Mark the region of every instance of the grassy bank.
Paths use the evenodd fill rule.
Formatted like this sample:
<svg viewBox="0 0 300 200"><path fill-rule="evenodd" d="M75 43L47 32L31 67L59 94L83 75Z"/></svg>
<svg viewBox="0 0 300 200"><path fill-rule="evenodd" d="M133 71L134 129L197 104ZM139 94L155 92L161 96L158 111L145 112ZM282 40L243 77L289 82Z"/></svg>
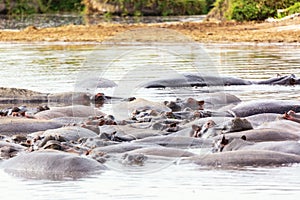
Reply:
<svg viewBox="0 0 300 200"><path fill-rule="evenodd" d="M13 15L24 15L40 13L47 14L70 12L75 13L93 14L120 15L124 16L129 15L135 16L148 15L166 16L169 15L186 15L205 14L214 6L212 6L215 0L137 0L68 0L0 0L0 14Z"/></svg>
<svg viewBox="0 0 300 200"><path fill-rule="evenodd" d="M0 14L11 15L27 15L41 13L52 13L50 14L57 13L69 12L80 13L84 9L84 5L82 4L82 0L0 0Z"/></svg>
<svg viewBox="0 0 300 200"><path fill-rule="evenodd" d="M124 16L129 15L133 16L150 15L162 16L175 15L187 15L206 14L211 7L215 0L154 0L138 0L140 1L132 0L84 0L88 14L97 14L101 13L110 14L115 14Z"/></svg>
<svg viewBox="0 0 300 200"><path fill-rule="evenodd" d="M280 9L286 9L292 6L291 11L292 9L294 13L298 4L298 0L218 0L215 2L215 6L212 10L208 15L208 19L214 18L220 20L226 20L249 21L253 21L251 20L261 21L266 19L270 17L279 18L278 11Z"/></svg>

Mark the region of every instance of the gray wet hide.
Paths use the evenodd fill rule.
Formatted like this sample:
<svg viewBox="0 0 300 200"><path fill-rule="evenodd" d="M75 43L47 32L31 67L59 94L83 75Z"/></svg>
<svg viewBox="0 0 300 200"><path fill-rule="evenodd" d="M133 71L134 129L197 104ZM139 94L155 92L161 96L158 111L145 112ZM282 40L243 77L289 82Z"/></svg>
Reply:
<svg viewBox="0 0 300 200"><path fill-rule="evenodd" d="M287 120L281 119L283 120L277 120L266 123L264 123L256 128L270 128L279 130L287 132L292 133L300 137L300 123L295 122L293 121Z"/></svg>
<svg viewBox="0 0 300 200"><path fill-rule="evenodd" d="M183 75L176 77L151 81L143 85L142 86L146 88L156 88L177 87L191 87L198 86L196 87L215 86L222 86L227 85L225 86L234 85L248 85L252 84L252 82L235 77L223 77L210 75L200 74L183 74Z"/></svg>
<svg viewBox="0 0 300 200"><path fill-rule="evenodd" d="M96 137L97 135L96 133L88 129L77 126L65 126L67 127L63 127L56 129L47 130L41 135L45 137L51 136L54 137L61 137L68 141L76 141L82 138Z"/></svg>
<svg viewBox="0 0 300 200"><path fill-rule="evenodd" d="M48 101L50 104L55 102L56 103L62 103L69 104L76 103L85 105L89 105L91 96L92 95L87 93L81 92L63 92L61 93L57 93L49 94L48 97Z"/></svg>
<svg viewBox="0 0 300 200"><path fill-rule="evenodd" d="M182 148L195 147L204 148L211 147L212 145L212 140L208 139L196 138L180 136L166 135L168 136L158 136L150 137L133 141L135 143L141 143L139 144L146 143L155 144L168 147L175 147Z"/></svg>
<svg viewBox="0 0 300 200"><path fill-rule="evenodd" d="M271 113L264 113L260 114L252 115L248 117L245 118L252 124L250 125L254 126L252 127L255 128L263 124L270 122L272 122L281 118L282 115L281 114Z"/></svg>
<svg viewBox="0 0 300 200"><path fill-rule="evenodd" d="M117 118L115 119L121 120L130 118L133 111L137 110L142 111L147 110L151 110L155 111L159 113L165 112L169 112L172 110L162 103L150 101L147 100L142 98L138 98L134 100L129 102L124 102L114 105L112 109L113 109L114 113L112 114Z"/></svg>
<svg viewBox="0 0 300 200"><path fill-rule="evenodd" d="M55 179L53 180L68 178L75 178L73 179L84 177L90 174L106 169L106 167L94 160L84 157L79 156L74 154L58 151L52 150L47 150L43 151L39 151L23 154L10 159L5 161L1 164L1 168L6 172L13 175L27 178L40 179Z"/></svg>
<svg viewBox="0 0 300 200"><path fill-rule="evenodd" d="M267 150L280 152L292 154L300 155L300 143L297 141L279 141L273 142L275 141L263 142L258 142L256 143L245 141L241 139L235 139L232 141L223 148L223 152L227 151L246 150Z"/></svg>
<svg viewBox="0 0 300 200"><path fill-rule="evenodd" d="M128 152L126 153L131 154L136 154L151 155L155 156L172 157L189 157L197 155L195 154L185 150L174 148L168 147L156 146L154 147L148 147L136 149Z"/></svg>
<svg viewBox="0 0 300 200"><path fill-rule="evenodd" d="M29 119L25 118L5 117L0 120L0 134L10 136L16 134L28 134L39 131L44 131L50 129L54 129L62 127L63 125L62 123L49 120Z"/></svg>
<svg viewBox="0 0 300 200"><path fill-rule="evenodd" d="M123 141L130 141L138 139L140 139L153 136L159 136L164 134L166 134L160 131L149 129L135 128L130 125L118 126L120 125L103 125L105 126L100 126L100 135L106 135L111 138L113 137L116 139Z"/></svg>
<svg viewBox="0 0 300 200"><path fill-rule="evenodd" d="M265 100L256 100L245 102L243 102L232 108L230 111L234 116L239 117L245 117L258 114L266 113L270 113L283 114L288 111L292 110L296 112L300 112L300 103L299 101L285 100L273 100L267 99Z"/></svg>
<svg viewBox="0 0 300 200"><path fill-rule="evenodd" d="M278 130L280 129L268 128L257 128L259 129L255 129L244 131L239 132L227 133L225 134L226 138L230 139L233 138L241 138L244 134L246 137L248 142L249 141L257 142L270 141L279 141L294 140L296 141L300 139L300 137L296 134L295 133L284 129ZM218 140L222 139L222 135L220 135L213 138L214 140Z"/></svg>
<svg viewBox="0 0 300 200"><path fill-rule="evenodd" d="M98 109L91 106L75 105L73 106L58 107L50 108L50 110L46 110L38 113L34 115L35 118L40 119L49 119L67 117L80 117L99 116L105 116L105 114Z"/></svg>
<svg viewBox="0 0 300 200"><path fill-rule="evenodd" d="M255 166L278 166L287 165L295 163L300 163L300 156L296 155L273 151L259 150L247 150L243 151L234 151L214 153L206 154L188 158L185 159L194 163L202 166L217 167L232 167Z"/></svg>

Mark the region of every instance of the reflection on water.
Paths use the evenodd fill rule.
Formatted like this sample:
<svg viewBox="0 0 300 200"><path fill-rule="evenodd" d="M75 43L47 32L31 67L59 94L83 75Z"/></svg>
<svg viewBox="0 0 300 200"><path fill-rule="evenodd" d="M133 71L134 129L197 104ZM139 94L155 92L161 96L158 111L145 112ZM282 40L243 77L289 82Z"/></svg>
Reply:
<svg viewBox="0 0 300 200"><path fill-rule="evenodd" d="M160 48L145 46L120 46L116 48L108 48L104 45L96 44L59 43L53 44L46 43L40 44L20 44L0 43L0 50L1 76L0 87L10 87L25 88L48 93L68 91L73 91L78 79L84 76L84 72L89 71L99 76L106 76L120 84L130 82L136 83L143 80L150 80L159 76L169 76L170 71L175 73L211 70L220 75L228 75L256 81L272 77L278 74L292 74L300 75L300 47L296 45L287 45L211 44L206 44L188 51L183 47L178 46L169 51L164 51ZM0 188L1 196L5 199L107 199L161 199L165 198L178 199L198 199L202 198L217 199L234 199L238 197L242 199L296 199L300 194L299 188L300 184L300 171L299 164L291 167L269 168L253 168L241 170L234 170L202 169L192 165L181 165L171 164L170 166L149 174L127 173L111 170L100 175L74 181L61 181L27 180L9 176L0 170ZM236 95L244 100L261 99L298 99L299 86L251 86L237 86L184 89L177 88L169 89L148 89L136 88L130 95L140 96L159 101L181 97L193 96L200 98L210 92L219 91L225 91ZM115 89L106 89L105 93L116 94Z"/></svg>
<svg viewBox="0 0 300 200"><path fill-rule="evenodd" d="M151 91L138 88L138 83L142 83L155 78L167 78L174 74L199 72L222 76L223 75L234 76L254 81L263 80L280 74L284 75L293 73L300 76L300 47L295 45L259 45L204 45L188 50L179 46L168 48L153 46L121 46L113 48L98 44L78 44L58 43L53 45L48 43L31 45L2 43L0 47L0 55L1 69L0 74L2 78L0 86L23 88L49 93L73 91L79 81L89 73L114 80L122 86L126 83L132 83L131 87L135 87L133 95L159 99L165 98L165 94L171 98L177 95L188 95L192 93L196 96L204 92L212 92L220 89L235 94L243 100L262 98L269 98L282 99L297 98L297 91L299 86L292 87L280 86L236 86L217 88L193 88L188 91L180 89L164 89ZM104 92L114 92L122 95L120 90L109 90Z"/></svg>
<svg viewBox="0 0 300 200"><path fill-rule="evenodd" d="M6 180L0 182L0 186L1 196L7 199L36 199L40 200L47 199L135 199L165 199L169 198L174 199L234 199L236 198L249 200L254 198L257 199L286 199L290 200L299 198L299 188L300 182L298 178L300 169L298 166L287 168L252 168L244 170L204 170L195 168L193 165L181 166L173 165L160 171L149 174L129 174L112 171L108 171L98 176L91 177L74 181L53 181L23 180L19 178L11 177L1 172L1 179Z"/></svg>
<svg viewBox="0 0 300 200"><path fill-rule="evenodd" d="M103 22L116 23L122 23L122 24L126 23L130 24L137 23L156 23L167 22L190 21L200 21L204 19L206 15L182 16L167 16L163 17L159 16L149 16L131 17L129 16L125 17L113 16L109 17L101 16L90 16L71 14L64 14L66 15L60 14L34 14L30 15L22 15L12 16L0 15L0 29L21 29L25 28L29 26L33 26L41 28L52 27L56 27L66 25L83 25L90 24L88 25L103 23Z"/></svg>

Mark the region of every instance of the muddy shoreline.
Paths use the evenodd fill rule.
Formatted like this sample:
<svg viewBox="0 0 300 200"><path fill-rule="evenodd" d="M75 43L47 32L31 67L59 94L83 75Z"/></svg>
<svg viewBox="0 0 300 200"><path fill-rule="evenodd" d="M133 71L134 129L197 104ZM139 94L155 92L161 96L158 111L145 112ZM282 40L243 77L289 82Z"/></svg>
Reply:
<svg viewBox="0 0 300 200"><path fill-rule="evenodd" d="M61 42L103 42L119 34L130 30L143 29L143 34L153 37L150 40L148 36L145 40L139 38L139 41L146 42L149 40L154 41L164 41L164 37L160 38L162 32L157 33L158 35L152 34L154 28L160 28L163 30L174 30L190 38L194 41L206 43L231 42L248 42L293 43L300 43L300 16L292 19L282 21L270 22L247 22L243 23L233 22L172 22L144 24L123 24L101 23L97 25L70 25L58 27L44 28L38 28L31 26L19 31L11 30L0 30L0 41L5 42Z"/></svg>

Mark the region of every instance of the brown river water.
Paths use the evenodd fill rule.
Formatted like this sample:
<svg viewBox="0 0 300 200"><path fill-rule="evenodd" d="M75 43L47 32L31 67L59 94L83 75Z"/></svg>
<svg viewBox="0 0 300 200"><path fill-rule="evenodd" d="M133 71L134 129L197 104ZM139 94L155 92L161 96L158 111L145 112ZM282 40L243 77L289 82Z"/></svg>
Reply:
<svg viewBox="0 0 300 200"><path fill-rule="evenodd" d="M266 79L280 74L284 75L292 73L300 77L300 45L292 44L250 44L246 43L224 44L192 44L180 43L171 45L156 43L147 44L139 43L121 44L71 43L0 43L0 87L11 87L24 88L42 92L50 93L72 91L85 91L94 92L98 90L110 95L125 97L133 96L142 97L150 100L159 101L191 96L196 98L216 92L227 92L235 95L245 101L259 99L299 99L300 86L267 86L260 85L193 88L154 89L145 89L140 86L144 83L155 78L164 78L186 73L202 73L220 76L234 76L254 81ZM267 199L297 199L300 195L300 165L295 165L286 167L272 167L266 168L256 167L237 169L204 169L192 164L186 164L178 165L179 160L153 162L147 168L139 167L132 168L111 164L111 169L101 174L76 180L64 180L56 181L27 179L15 177L0 171L0 189L1 199L137 199ZM98 77L111 79L117 83L119 87L106 89L97 89L93 87L81 87L80 82L90 75ZM111 105L107 105L102 108L105 112L118 112L111 109ZM191 151L196 152L201 150L194 149Z"/></svg>

